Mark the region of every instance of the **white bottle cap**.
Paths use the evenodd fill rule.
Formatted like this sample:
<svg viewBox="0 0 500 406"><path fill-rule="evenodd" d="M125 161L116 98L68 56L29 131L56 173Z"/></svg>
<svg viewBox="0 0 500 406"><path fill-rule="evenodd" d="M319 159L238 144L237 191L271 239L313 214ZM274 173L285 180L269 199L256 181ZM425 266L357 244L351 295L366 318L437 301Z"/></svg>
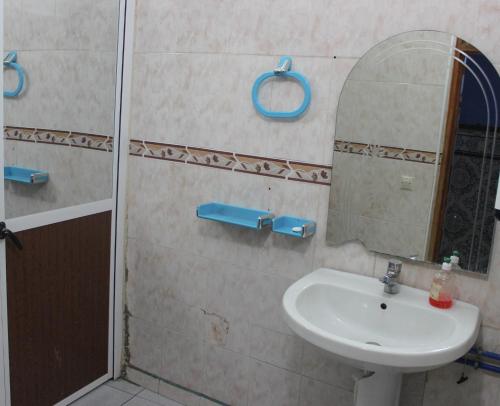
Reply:
<svg viewBox="0 0 500 406"><path fill-rule="evenodd" d="M451 264L456 265L460 264L459 263L459 252L457 251L453 251L452 256L451 255L450 260Z"/></svg>
<svg viewBox="0 0 500 406"><path fill-rule="evenodd" d="M442 266L442 270L447 271L451 271L452 269L452 265L449 257L445 257Z"/></svg>

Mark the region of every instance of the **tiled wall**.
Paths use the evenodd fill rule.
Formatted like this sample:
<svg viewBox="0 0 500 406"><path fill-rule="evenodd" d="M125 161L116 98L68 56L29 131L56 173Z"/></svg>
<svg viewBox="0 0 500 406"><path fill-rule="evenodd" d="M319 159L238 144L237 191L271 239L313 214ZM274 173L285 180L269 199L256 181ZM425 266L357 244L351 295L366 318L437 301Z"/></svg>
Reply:
<svg viewBox="0 0 500 406"><path fill-rule="evenodd" d="M383 274L387 259L369 252L354 242L334 249L325 242L329 186L189 164L163 159L144 159L144 152L129 159L127 286L128 337L126 350L129 378L191 405L197 404L193 396L166 382L172 382L231 405L288 406L352 405L353 393L352 370L295 336L284 323L280 303L283 292L296 279L322 266L376 276ZM200 148L293 161L331 165L336 107L345 78L360 56L373 44L397 33L413 29L436 29L453 32L474 44L500 65L500 53L498 47L500 8L493 0L441 2L426 0L416 2L391 0L346 2L341 0L211 1L138 0L132 110L132 136L140 147L146 142ZM253 110L249 92L257 75L273 68L282 54L293 55L295 67L310 79L314 97L309 112L300 120L292 123L274 122L259 117ZM496 405L499 400L498 378L472 371L470 380L458 387L455 383L460 372L455 364L432 372L406 377L401 405ZM215 200L312 218L318 221L318 232L311 240L299 241L266 232L259 233L196 219L196 205ZM481 306L484 317L484 340L489 349L500 349L500 242L498 237L489 281L461 275L458 279L461 298ZM278 108L298 105L300 92L295 87L274 83L263 88L262 98L266 104ZM404 283L428 290L434 269L406 264L403 273Z"/></svg>
<svg viewBox="0 0 500 406"><path fill-rule="evenodd" d="M4 49L18 51L18 61L26 71L26 86L20 97L4 99L4 125L65 132L114 135L114 110L118 13L118 2L113 0L4 0L5 23ZM48 184L33 187L24 185L8 184L6 190L6 209L8 218L111 197L112 165L112 155L91 150L73 149L39 143L23 143L6 140L6 164L45 170L49 170L50 179ZM17 77L14 70L4 70L6 90L17 86Z"/></svg>
<svg viewBox="0 0 500 406"><path fill-rule="evenodd" d="M5 201L6 217L10 218L101 200L110 196L112 188L112 172L111 168L112 156L113 138L104 136L29 128L5 127L4 132L4 138L5 158L8 165L47 170L49 174L49 182L37 185L29 185L5 181Z"/></svg>

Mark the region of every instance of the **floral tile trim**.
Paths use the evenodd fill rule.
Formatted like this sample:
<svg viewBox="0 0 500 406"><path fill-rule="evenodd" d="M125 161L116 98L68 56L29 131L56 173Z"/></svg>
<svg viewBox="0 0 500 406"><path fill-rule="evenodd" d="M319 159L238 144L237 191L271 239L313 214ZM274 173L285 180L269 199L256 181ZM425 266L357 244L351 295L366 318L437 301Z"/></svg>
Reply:
<svg viewBox="0 0 500 406"><path fill-rule="evenodd" d="M373 157L394 159L429 164L436 164L437 154L431 151L425 151L393 147L374 145L372 144L358 143L340 140L335 141L334 151L338 152L364 155ZM442 159L440 155L438 159Z"/></svg>
<svg viewBox="0 0 500 406"><path fill-rule="evenodd" d="M234 153L193 147L187 147L189 155L186 161L188 163L201 165L215 167L220 169L233 170L237 163Z"/></svg>
<svg viewBox="0 0 500 406"><path fill-rule="evenodd" d="M321 165L280 159L249 155L232 152L215 150L191 146L186 146L153 142L144 140L131 139L129 143L129 155L197 165L263 176L268 176L283 179L325 185L331 185L331 166ZM13 127L4 127L4 139L91 149L111 152L113 148L113 137L101 135L29 128Z"/></svg>
<svg viewBox="0 0 500 406"><path fill-rule="evenodd" d="M4 127L4 138L9 140L24 141L31 142L35 142L34 129L22 128L8 127Z"/></svg>
<svg viewBox="0 0 500 406"><path fill-rule="evenodd" d="M239 154L235 154L238 161L236 171L241 172L252 173L260 175L275 177L286 179L289 174L290 174L291 170L286 160L275 159Z"/></svg>
<svg viewBox="0 0 500 406"><path fill-rule="evenodd" d="M146 150L146 148L143 142L139 140L135 140L133 139L129 141L129 154L132 155L139 156L143 156Z"/></svg>
<svg viewBox="0 0 500 406"><path fill-rule="evenodd" d="M291 162L290 160L289 164L292 169L292 174L288 175L288 179L298 181L316 183L327 185L331 185L331 167L324 166L320 165L308 164L297 162Z"/></svg>
<svg viewBox="0 0 500 406"><path fill-rule="evenodd" d="M88 148L101 150L105 151L112 152L113 148L113 138L105 136L80 133L70 133L68 137L68 143L72 146Z"/></svg>
<svg viewBox="0 0 500 406"><path fill-rule="evenodd" d="M113 137L101 135L62 131L30 128L14 127L4 127L4 138L8 140L25 141L39 143L61 145L85 148L111 152L113 148Z"/></svg>
<svg viewBox="0 0 500 406"><path fill-rule="evenodd" d="M185 162L188 155L186 147L177 145L169 144L165 144L150 142L145 142L143 143L145 150L143 156L147 158L152 158L169 160L174 161Z"/></svg>
<svg viewBox="0 0 500 406"><path fill-rule="evenodd" d="M185 146L152 142L145 140L131 139L129 146L130 155L185 163L257 175L325 185L331 185L331 166L322 165L249 155L190 146Z"/></svg>

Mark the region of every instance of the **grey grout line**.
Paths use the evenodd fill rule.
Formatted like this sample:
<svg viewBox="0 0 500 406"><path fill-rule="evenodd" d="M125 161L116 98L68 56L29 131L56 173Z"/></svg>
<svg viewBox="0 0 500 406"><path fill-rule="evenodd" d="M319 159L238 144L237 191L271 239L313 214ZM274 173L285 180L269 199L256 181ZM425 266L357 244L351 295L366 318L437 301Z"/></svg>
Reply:
<svg viewBox="0 0 500 406"><path fill-rule="evenodd" d="M217 51L172 51L156 49L152 50L138 50L134 49L134 55L167 55L171 56L182 55L188 56L195 55L220 56L232 56L255 57L275 57L277 58L283 55L283 53L245 53L239 52ZM292 58L331 59L360 59L362 56L350 56L333 54L327 55L317 55L297 53L288 53Z"/></svg>
<svg viewBox="0 0 500 406"><path fill-rule="evenodd" d="M141 390L135 394L133 394L124 390L118 388L108 383L113 381L111 380L108 381L106 381L103 385L107 386L111 388L130 395L135 397L138 393L140 393L144 391L144 389L145 388L141 387ZM132 382L126 381L128 382L135 385L136 386L141 386ZM121 379L125 381L123 378L119 378Z"/></svg>
<svg viewBox="0 0 500 406"><path fill-rule="evenodd" d="M181 385L174 382L161 377L144 370L131 364L130 363L127 367L135 370L158 380L165 383L185 391L193 394L201 398L203 398L221 406L232 406L228 404L206 395L204 393L193 390Z"/></svg>
<svg viewBox="0 0 500 406"><path fill-rule="evenodd" d="M146 390L144 389L146 388L140 387L143 389L138 392L138 393L134 395L124 403L123 403L119 406L123 406L127 404L133 400L134 399L140 396L138 395ZM145 398L140 398L143 399Z"/></svg>

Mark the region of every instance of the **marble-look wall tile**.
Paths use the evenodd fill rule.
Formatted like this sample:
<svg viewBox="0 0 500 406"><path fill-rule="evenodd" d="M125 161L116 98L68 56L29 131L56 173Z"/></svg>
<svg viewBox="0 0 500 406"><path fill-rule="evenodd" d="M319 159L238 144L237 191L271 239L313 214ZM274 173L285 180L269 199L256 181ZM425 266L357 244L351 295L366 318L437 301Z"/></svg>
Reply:
<svg viewBox="0 0 500 406"><path fill-rule="evenodd" d="M500 34L499 28L497 22L500 17L500 5L494 0L482 0L478 2L479 8L477 26L477 44L473 44L476 46L488 57L496 64L500 64L500 52L494 41L491 41L492 38L498 38Z"/></svg>
<svg viewBox="0 0 500 406"><path fill-rule="evenodd" d="M497 62L495 47L489 46L496 9L494 0L484 0L479 3L465 0L455 1L447 0L436 4L431 0L427 0L416 3L408 1L384 0L373 4L369 2L362 6L338 0L319 0L312 3L305 0L295 0L292 6L280 0L272 4L262 1L241 1L236 4L228 1L206 1L202 8L194 0L186 1L180 5L171 1L145 0L138 3L136 51L153 52L213 52L331 56L360 56L375 44L393 35L406 31L428 29L454 33L469 41L477 40L476 46L491 50L491 57ZM290 30L290 20L294 20L294 29Z"/></svg>
<svg viewBox="0 0 500 406"><path fill-rule="evenodd" d="M158 374L162 378L169 381L174 382L189 389L198 391L203 393L206 392L205 368L207 364L208 347L207 343L196 337L177 333L165 329L162 336L163 338L161 349L161 353L158 357L156 362L160 364ZM145 348L144 351L149 351ZM133 365L133 359L131 361Z"/></svg>
<svg viewBox="0 0 500 406"><path fill-rule="evenodd" d="M216 403L212 401L205 398L200 398L199 401L198 405L195 406L220 406L220 403ZM187 406L189 406L188 404Z"/></svg>
<svg viewBox="0 0 500 406"><path fill-rule="evenodd" d="M273 156L285 156L292 160L320 163L329 163L329 156L325 156L324 151L331 141L332 137L330 122L335 118L334 111L331 107L330 98L338 91L335 87L339 82L333 80L342 68L336 65L336 60L329 58L303 58L295 57L293 61L292 69L302 73L308 80L311 86L312 98L310 107L304 115L298 120L290 122L271 120L265 120L265 130L268 137L267 152ZM301 104L303 99L303 91L299 85L294 82L278 79L271 82L271 99L268 108L273 111L291 111ZM278 61L274 61L273 65L269 66L267 71L272 69ZM263 120L261 116L256 116L256 120Z"/></svg>
<svg viewBox="0 0 500 406"><path fill-rule="evenodd" d="M206 275L196 259L190 257L175 254L172 250L153 244L146 246L130 238L128 244L128 277L127 302L129 312L134 316L179 333L202 338L203 330L203 310L206 304Z"/></svg>
<svg viewBox="0 0 500 406"><path fill-rule="evenodd" d="M160 381L159 384L158 393L162 396L166 397L175 401L185 406L200 406L200 397L194 394L162 381Z"/></svg>
<svg viewBox="0 0 500 406"><path fill-rule="evenodd" d="M256 326L252 326L250 330L250 337L249 352L250 356L261 361L295 372L300 373L302 360L303 348L303 341L299 338L295 336L276 332Z"/></svg>
<svg viewBox="0 0 500 406"><path fill-rule="evenodd" d="M307 406L311 405L318 406L329 406L334 404L336 406L351 406L354 402L354 398L353 393L344 389L326 384L306 377L302 377L300 386L301 390L300 402L300 406Z"/></svg>
<svg viewBox="0 0 500 406"><path fill-rule="evenodd" d="M220 52L226 48L233 18L231 14L231 1L209 0L201 3L193 0L184 1L180 4L172 0L142 0L137 4L136 19L136 31L135 50L141 52Z"/></svg>
<svg viewBox="0 0 500 406"><path fill-rule="evenodd" d="M268 273L274 273L293 278L301 277L313 270L313 260L314 248L318 235L305 239L297 239L277 234L271 234L267 240L264 249L261 253L261 269ZM300 182L284 182L273 179L268 180L270 198L269 207L277 215L290 215L308 219L318 222L318 209L325 187L316 185L309 185L306 189Z"/></svg>
<svg viewBox="0 0 500 406"><path fill-rule="evenodd" d="M473 406L477 405L486 406L494 406L498 405L499 387L499 378L471 368L467 368L465 372L469 378L467 381L459 385L455 382L460 378L464 366L455 363L436 370L428 372L424 395L423 406L451 405L462 406Z"/></svg>
<svg viewBox="0 0 500 406"><path fill-rule="evenodd" d="M12 165L49 171L49 181L43 184L33 185L27 185L11 182L5 182L5 202L7 219L35 213L111 198L112 192L112 154L101 151L46 144L5 140L4 144L9 146L5 152L7 162Z"/></svg>
<svg viewBox="0 0 500 406"><path fill-rule="evenodd" d="M426 0L417 4L409 1L384 0L376 3L366 2L361 8L358 4L336 0L334 1L317 1L314 6L322 10L322 15L318 18L316 31L325 30L327 36L330 53L343 56L360 56L372 46L386 38L401 32L423 28L447 31L461 35L465 38L475 35L475 23L477 16L477 5L463 0L457 4L450 1L444 1L436 5L430 0ZM457 8L452 8L453 4Z"/></svg>
<svg viewBox="0 0 500 406"><path fill-rule="evenodd" d="M480 335L477 344L487 351L500 353L500 330L485 326L484 325L481 329Z"/></svg>
<svg viewBox="0 0 500 406"><path fill-rule="evenodd" d="M326 351L319 348L308 343L305 343L302 364L302 374L308 377L334 386L343 388L349 391L353 391L354 387L354 376L360 373L359 369L347 365L331 355Z"/></svg>
<svg viewBox="0 0 500 406"><path fill-rule="evenodd" d="M406 1L384 0L376 4L366 3L363 7L338 0L332 1L322 0L312 3L305 0L296 0L291 4L282 0L269 3L262 1L241 1L236 4L226 1L207 1L201 9L196 1L186 1L180 6L169 1L147 0L139 2L138 8L136 51L155 52L215 52L265 54L282 54L328 56L360 56L373 45L396 33L423 28L422 21L426 21L425 28L453 32L467 39L476 34L475 28L478 11L478 4L461 0L458 5L450 1L440 2L437 6L429 0L416 4ZM290 23L293 19L295 28L290 30ZM406 19L397 18L404 14ZM486 38L479 41L487 43Z"/></svg>
<svg viewBox="0 0 500 406"><path fill-rule="evenodd" d="M297 406L299 401L300 379L300 375L283 369L280 369L265 363L251 360L250 365L249 395L248 400L248 406Z"/></svg>
<svg viewBox="0 0 500 406"><path fill-rule="evenodd" d="M138 370L131 367L126 367L126 379L138 385L155 393L158 392L159 384L159 379L155 378Z"/></svg>
<svg viewBox="0 0 500 406"><path fill-rule="evenodd" d="M488 283L483 293L486 292L484 296L484 302L482 310L483 320L484 325L498 329L500 329L500 248L500 228L497 221L495 229L494 239L491 255L488 278Z"/></svg>
<svg viewBox="0 0 500 406"><path fill-rule="evenodd" d="M261 73L273 70L277 63L277 57L245 55L137 53L134 58L142 63L135 63L132 117L132 132L133 138L223 150L238 151L260 155L265 151L267 156L276 157L284 156L288 159L319 163L325 163L324 149L330 142L332 135L329 131L332 112L330 105L330 86L334 71L332 59L320 58L294 58L294 68L309 78L314 98L308 111L300 120L288 122L270 120L256 114L250 95L254 81ZM303 95L299 86L292 82L275 79L267 82L260 90L260 102L271 110L291 110L301 103Z"/></svg>
<svg viewBox="0 0 500 406"><path fill-rule="evenodd" d="M132 250L161 257L162 269L169 269L169 262L187 264L192 257L198 272L187 275L202 301L185 303L177 297L158 300L164 284L174 287L173 293L183 292L182 285L147 271L154 268L144 259L130 268L130 308L140 317L168 329L161 374L175 382L189 383L195 390L208 391L216 398L253 405L352 405L352 368L331 360L315 348L299 341L283 322L280 299L284 291L295 279L322 266L373 276L382 275L387 265L387 257L370 252L357 241L334 247L325 244L329 190L324 187L190 165L131 157L129 187L129 237L136 247L129 251L129 262L136 257ZM336 0L278 2L250 1L184 1L143 0L138 3L132 126L135 139L177 144L279 158L314 157L310 162L332 163L336 110L343 83L357 59L374 44L404 30L427 28L456 33L480 48L493 49L491 17L482 15L483 27L477 28L480 5L466 0L439 2L428 0L417 2L393 0L361 4ZM310 78L313 89L313 102L306 116L293 123L274 123L257 116L248 95L256 75L273 68L281 54L292 54L295 68ZM308 217L318 222L317 235L303 242L263 232L257 233L194 218L195 206L213 200ZM489 325L498 325L497 283L491 274L489 282L460 275L457 281L460 298L481 306ZM261 98L266 107L287 108L300 101L301 90L290 83L270 83L262 88ZM403 283L428 290L436 267L406 263L402 277ZM495 398L494 385L478 371L461 397L470 392L476 404ZM405 406L422 406L424 375L406 376L402 400ZM425 404L449 404L454 398L451 382L444 397L435 394L439 381L437 386L429 385L425 394ZM434 82L439 73L430 65L425 77L415 76L414 82ZM191 369L179 368L179 354L187 354L193 347L198 355L186 361ZM201 312L201 329L196 318L186 324L178 322L199 307ZM483 341L494 349L496 330L483 330ZM153 243L160 254L149 254L140 247ZM483 10L495 9L490 0L482 0ZM164 308L172 317L155 314ZM142 146L135 146L138 154L147 153ZM197 278L207 284L198 291ZM151 278L151 282L140 282L140 277ZM205 158L200 148L195 156ZM200 378L199 363L205 365ZM379 216L384 208L374 208ZM149 293L151 301L141 297ZM210 77L210 83L199 78Z"/></svg>
<svg viewBox="0 0 500 406"><path fill-rule="evenodd" d="M400 406L422 406L423 399L426 379L426 373L414 373L410 374L403 374L403 380L401 389L400 402Z"/></svg>
<svg viewBox="0 0 500 406"><path fill-rule="evenodd" d="M131 134L134 138L185 145L190 145L224 150L241 151L252 154L260 154L266 150L267 138L265 131L265 121L256 116L250 97L251 86L259 74L274 67L276 63L275 58L246 56L191 54L135 54ZM264 86L261 92L261 99L264 104L270 96L271 90L269 86ZM252 143L245 143L248 138L252 138ZM248 148L241 148L243 142Z"/></svg>
<svg viewBox="0 0 500 406"><path fill-rule="evenodd" d="M161 325L149 322L133 317L129 317L128 321L129 329L129 338L130 336L129 347L131 356L130 361L131 365L158 376L162 370L163 366L164 349L164 345L168 337Z"/></svg>
<svg viewBox="0 0 500 406"><path fill-rule="evenodd" d="M102 51L111 51L116 52L118 40L118 34L119 4L112 0L56 0L56 22L58 31L55 43L56 49L88 49Z"/></svg>
<svg viewBox="0 0 500 406"><path fill-rule="evenodd" d="M116 52L66 51L35 51L21 51L18 55L19 60L26 72L26 87L21 97L8 99L4 104L4 115L5 125L71 131L113 136L114 132L114 123L116 60ZM18 78L11 70L7 70L5 76L6 88L14 88Z"/></svg>
<svg viewBox="0 0 500 406"><path fill-rule="evenodd" d="M30 0L12 1L5 1L5 40L4 44L6 49L29 50L94 50L115 51L117 45L119 4L112 0Z"/></svg>
<svg viewBox="0 0 500 406"><path fill-rule="evenodd" d="M248 393L248 380L250 365L250 359L240 354L216 346L208 349L206 366L204 372L204 377L206 384L206 392L209 396L235 406L247 405Z"/></svg>

